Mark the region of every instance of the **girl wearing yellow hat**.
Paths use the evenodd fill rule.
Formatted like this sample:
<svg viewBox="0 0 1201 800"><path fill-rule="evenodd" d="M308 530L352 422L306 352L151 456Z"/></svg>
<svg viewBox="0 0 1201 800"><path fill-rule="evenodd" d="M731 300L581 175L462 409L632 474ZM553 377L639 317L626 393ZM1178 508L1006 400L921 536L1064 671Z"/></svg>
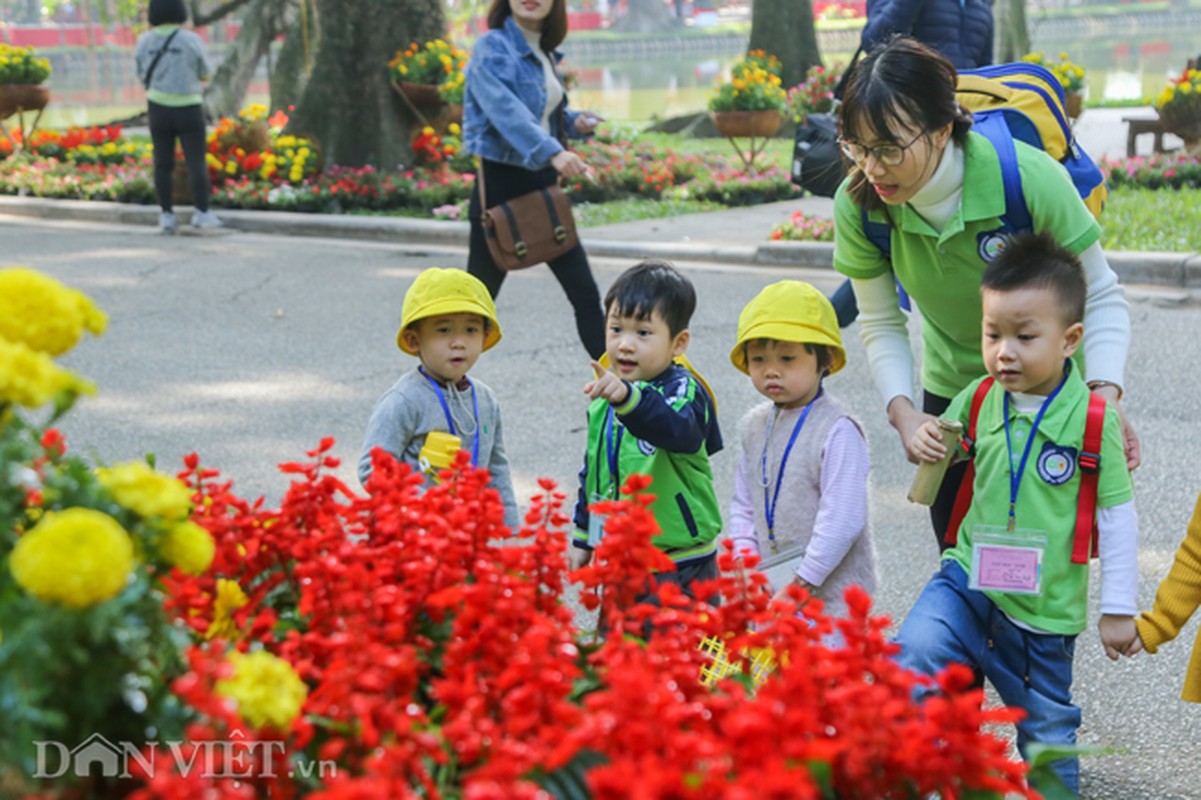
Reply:
<svg viewBox="0 0 1201 800"><path fill-rule="evenodd" d="M835 617L845 615L844 589L856 584L873 594L876 587L874 559L867 526L868 451L861 427L825 389L824 378L839 371L847 362L834 309L824 295L807 283L787 279L765 287L745 308L739 317L737 341L729 357L736 368L749 375L756 389L769 401L750 410L739 423L740 445L728 529L737 555L760 555L759 569L765 573L778 596L794 582L824 601L828 613Z"/></svg>
<svg viewBox="0 0 1201 800"><path fill-rule="evenodd" d="M396 343L402 351L420 358L419 366L403 374L377 402L371 416L358 467L359 480L366 485L373 468L374 451L381 450L426 475L427 485L436 481L439 469L449 466L460 449L470 452L472 465L491 471L490 485L498 491L505 506L505 523L515 530L519 521L508 461L503 442L499 404L489 386L466 376L480 355L502 339L494 302L483 283L463 270L432 268L423 271L406 291Z"/></svg>

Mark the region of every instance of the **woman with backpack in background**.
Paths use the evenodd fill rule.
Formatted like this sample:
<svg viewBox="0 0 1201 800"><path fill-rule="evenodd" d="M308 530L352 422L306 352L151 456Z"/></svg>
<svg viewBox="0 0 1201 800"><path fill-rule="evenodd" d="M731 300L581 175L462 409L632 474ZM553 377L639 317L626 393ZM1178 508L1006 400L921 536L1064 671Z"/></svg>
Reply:
<svg viewBox="0 0 1201 800"><path fill-rule="evenodd" d="M835 196L835 269L852 279L863 339L874 380L911 462L917 460L909 448L915 429L944 411L952 398L986 371L981 354L981 276L985 267L1005 245L1009 230L1000 221L1007 211L1006 189L1019 192L1028 207L1032 232L1046 231L1082 261L1088 283L1083 346L1086 382L1121 412L1126 459L1131 470L1140 463L1139 439L1119 406L1130 335L1130 321L1124 293L1099 244L1100 229L1065 170L1046 152L1015 141L1018 187L1006 186L998 154L990 140L971 130L972 118L956 99L956 70L944 57L909 37L895 37L861 59L850 78L839 112L841 147L852 168ZM913 298L922 316L922 403L919 411L913 396L913 358L905 316L898 306L898 284ZM930 514L942 550L956 492L967 468L964 461L949 469ZM891 258L868 235L871 224L884 225Z"/></svg>
<svg viewBox="0 0 1201 800"><path fill-rule="evenodd" d="M188 14L183 0L150 0L148 14L149 29L140 36L135 50L136 70L147 92L149 125L153 148L155 189L161 207L160 226L164 233L175 233L177 224L173 208L173 186L176 140L181 144L187 166L195 210L190 223L196 228L216 228L222 225L221 220L209 210L210 186L206 161L206 121L200 85L214 73L203 42L196 33L181 27L187 22Z"/></svg>

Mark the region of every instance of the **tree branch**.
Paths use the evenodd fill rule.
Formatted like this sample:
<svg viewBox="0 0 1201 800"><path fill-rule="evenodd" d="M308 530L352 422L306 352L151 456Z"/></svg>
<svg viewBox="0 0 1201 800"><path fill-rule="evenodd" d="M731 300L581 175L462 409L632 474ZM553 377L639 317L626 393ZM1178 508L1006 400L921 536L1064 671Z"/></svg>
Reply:
<svg viewBox="0 0 1201 800"><path fill-rule="evenodd" d="M234 11L250 2L250 0L229 0L208 14L202 13L197 0L190 0L192 24L199 27L208 25L228 15Z"/></svg>

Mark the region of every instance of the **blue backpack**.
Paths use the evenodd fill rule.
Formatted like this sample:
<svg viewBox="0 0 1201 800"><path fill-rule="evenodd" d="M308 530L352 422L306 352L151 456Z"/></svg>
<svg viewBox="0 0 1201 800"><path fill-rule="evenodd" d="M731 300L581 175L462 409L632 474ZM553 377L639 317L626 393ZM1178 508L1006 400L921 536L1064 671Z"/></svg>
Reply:
<svg viewBox="0 0 1201 800"><path fill-rule="evenodd" d="M999 157L1005 194L1006 210L1001 219L1003 232L1011 233L1032 232L1032 219L1024 198L1014 142L1018 140L1047 152L1066 168L1083 201L1095 217L1100 217L1107 195L1103 173L1076 142L1066 113L1063 88L1056 77L1043 66L1025 61L960 71L957 84L957 99L974 114L973 130L989 139ZM861 211L865 236L891 259L891 225L869 220L866 211ZM907 299L902 292L903 305L907 306Z"/></svg>

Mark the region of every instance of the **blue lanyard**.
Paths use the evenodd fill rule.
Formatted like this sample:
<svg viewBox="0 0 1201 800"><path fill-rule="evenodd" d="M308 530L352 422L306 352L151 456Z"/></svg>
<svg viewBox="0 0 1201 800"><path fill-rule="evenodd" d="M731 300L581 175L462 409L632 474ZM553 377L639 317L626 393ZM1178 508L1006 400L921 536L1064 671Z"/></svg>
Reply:
<svg viewBox="0 0 1201 800"><path fill-rule="evenodd" d="M779 464L774 490L769 492L768 486L767 463L767 453L770 443L771 429L774 424L774 417L768 430L767 439L760 461L761 478L765 496L765 515L767 524L769 541L774 549L775 545L774 526L774 519L786 464L794 445L812 407L822 395L823 389L819 387L818 393L810 403L805 406L793 428Z"/></svg>
<svg viewBox="0 0 1201 800"><path fill-rule="evenodd" d="M1006 439L1010 477L1010 502L1008 514L1008 531L1014 531L1016 522L1016 501L1022 477L1040 424L1046 411L1065 384L1069 368L1065 365L1064 376L1051 394L1047 396L1041 405L1034 420L1016 472L1013 468L1013 451L1009 421L1010 395L1006 390L1003 399L1003 420Z"/></svg>
<svg viewBox="0 0 1201 800"><path fill-rule="evenodd" d="M480 429L478 407L478 397L473 383L468 379L468 383L471 388L473 417L475 424L471 454L471 462L473 466L478 466L480 438ZM443 390L439 383L422 368L422 373L430 383L434 390L442 408L449 430L449 434L458 435L450 409Z"/></svg>
<svg viewBox="0 0 1201 800"><path fill-rule="evenodd" d="M616 499L615 489L619 486L619 460L621 441L624 431L624 426L617 426L615 431L615 415L612 406L608 407L604 432L610 479L609 495Z"/></svg>

